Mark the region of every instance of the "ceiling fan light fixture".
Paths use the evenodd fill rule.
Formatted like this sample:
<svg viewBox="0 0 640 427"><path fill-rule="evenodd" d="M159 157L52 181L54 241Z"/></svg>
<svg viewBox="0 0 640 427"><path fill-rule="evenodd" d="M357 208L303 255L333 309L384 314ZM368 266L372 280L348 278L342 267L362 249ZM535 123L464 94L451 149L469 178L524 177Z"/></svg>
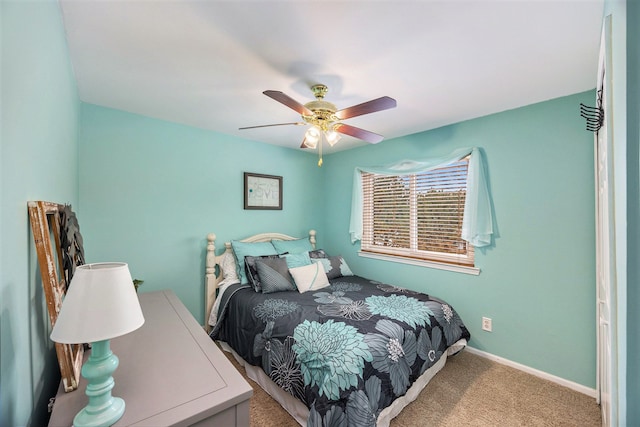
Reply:
<svg viewBox="0 0 640 427"><path fill-rule="evenodd" d="M275 90L266 90L263 94L297 112L302 118L302 122L284 123L244 127L239 129L249 129L285 125L310 125L306 131L300 148L318 149L319 159L318 166L322 166L323 135L332 148L341 139L341 135L346 135L374 144L383 140L383 136L357 127L342 123L343 120L396 107L395 99L385 96L338 110L336 106L330 102L323 100L328 90L327 86L320 84L316 84L311 87L315 100L302 104L282 92Z"/></svg>
<svg viewBox="0 0 640 427"><path fill-rule="evenodd" d="M303 141L303 148L315 149L317 145L317 141L312 141L308 139L305 136L305 139Z"/></svg>
<svg viewBox="0 0 640 427"><path fill-rule="evenodd" d="M330 145L330 146L334 146L341 138L340 134L334 130L329 130L325 132L325 136L327 141Z"/></svg>
<svg viewBox="0 0 640 427"><path fill-rule="evenodd" d="M306 143L304 144L310 148L315 148L321 136L321 131L318 127L314 126L312 126L306 131L305 136Z"/></svg>
<svg viewBox="0 0 640 427"><path fill-rule="evenodd" d="M305 138L304 143L305 148L314 149L317 147L317 140Z"/></svg>

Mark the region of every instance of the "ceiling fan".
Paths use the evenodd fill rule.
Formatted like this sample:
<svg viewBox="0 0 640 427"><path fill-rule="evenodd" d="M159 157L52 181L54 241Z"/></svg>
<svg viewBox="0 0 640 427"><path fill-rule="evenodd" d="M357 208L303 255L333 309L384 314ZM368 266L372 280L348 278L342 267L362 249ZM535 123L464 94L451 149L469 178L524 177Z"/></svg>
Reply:
<svg viewBox="0 0 640 427"><path fill-rule="evenodd" d="M322 135L332 147L340 138L340 134L348 135L372 143L377 143L383 140L383 136L357 127L342 123L342 120L371 113L396 107L397 103L395 99L385 96L340 110L333 104L323 99L328 90L327 86L317 83L310 88L317 100L302 104L280 91L268 90L262 93L297 112L301 115L303 122L295 122L243 127L239 130L286 125L311 125L306 132L301 147L314 149L320 141L320 151L322 146ZM323 163L320 157L319 166Z"/></svg>

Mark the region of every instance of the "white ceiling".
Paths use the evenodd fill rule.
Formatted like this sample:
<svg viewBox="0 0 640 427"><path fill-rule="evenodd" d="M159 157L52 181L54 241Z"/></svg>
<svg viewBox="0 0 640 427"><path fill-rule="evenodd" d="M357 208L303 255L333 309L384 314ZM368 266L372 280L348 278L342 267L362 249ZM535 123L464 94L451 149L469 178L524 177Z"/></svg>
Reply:
<svg viewBox="0 0 640 427"><path fill-rule="evenodd" d="M345 120L349 124L392 138L595 88L603 0L302 1L242 1L60 0L70 52L81 101L281 146L299 148L305 128L294 126L281 126L239 131L238 127L300 121L299 114L262 94L267 89L281 91L303 104L314 99L308 87L318 82L330 87L326 98L340 109L386 95L397 99L397 108ZM333 149L344 149L367 144L346 135Z"/></svg>

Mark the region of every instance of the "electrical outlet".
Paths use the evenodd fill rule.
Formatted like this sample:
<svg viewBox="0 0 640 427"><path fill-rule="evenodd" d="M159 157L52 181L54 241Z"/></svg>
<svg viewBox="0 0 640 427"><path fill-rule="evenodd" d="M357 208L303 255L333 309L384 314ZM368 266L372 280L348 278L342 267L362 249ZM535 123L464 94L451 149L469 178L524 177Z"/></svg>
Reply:
<svg viewBox="0 0 640 427"><path fill-rule="evenodd" d="M482 317L482 330L490 332L492 331L492 319L487 317Z"/></svg>

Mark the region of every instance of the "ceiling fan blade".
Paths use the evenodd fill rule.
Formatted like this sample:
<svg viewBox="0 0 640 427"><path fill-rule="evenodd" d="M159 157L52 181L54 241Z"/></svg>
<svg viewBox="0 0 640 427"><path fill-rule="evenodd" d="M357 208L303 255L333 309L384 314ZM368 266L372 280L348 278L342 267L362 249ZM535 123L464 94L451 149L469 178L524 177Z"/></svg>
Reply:
<svg viewBox="0 0 640 427"><path fill-rule="evenodd" d="M353 106L338 111L334 114L340 119L345 119L375 112L396 107L397 105L396 100L387 96L384 96L379 98Z"/></svg>
<svg viewBox="0 0 640 427"><path fill-rule="evenodd" d="M374 144L380 142L385 138L383 136L366 130L342 123L339 123L334 126L334 130L340 133L354 137Z"/></svg>
<svg viewBox="0 0 640 427"><path fill-rule="evenodd" d="M263 92L263 94L287 106L297 112L301 115L310 116L314 114L313 112L306 107L287 95L282 92L273 90L268 90Z"/></svg>
<svg viewBox="0 0 640 427"><path fill-rule="evenodd" d="M305 123L301 122L292 122L288 123L282 123L276 124L260 125L244 127L239 128L239 130L243 130L250 129L266 127L278 126L289 125L297 125L295 126L305 125Z"/></svg>

